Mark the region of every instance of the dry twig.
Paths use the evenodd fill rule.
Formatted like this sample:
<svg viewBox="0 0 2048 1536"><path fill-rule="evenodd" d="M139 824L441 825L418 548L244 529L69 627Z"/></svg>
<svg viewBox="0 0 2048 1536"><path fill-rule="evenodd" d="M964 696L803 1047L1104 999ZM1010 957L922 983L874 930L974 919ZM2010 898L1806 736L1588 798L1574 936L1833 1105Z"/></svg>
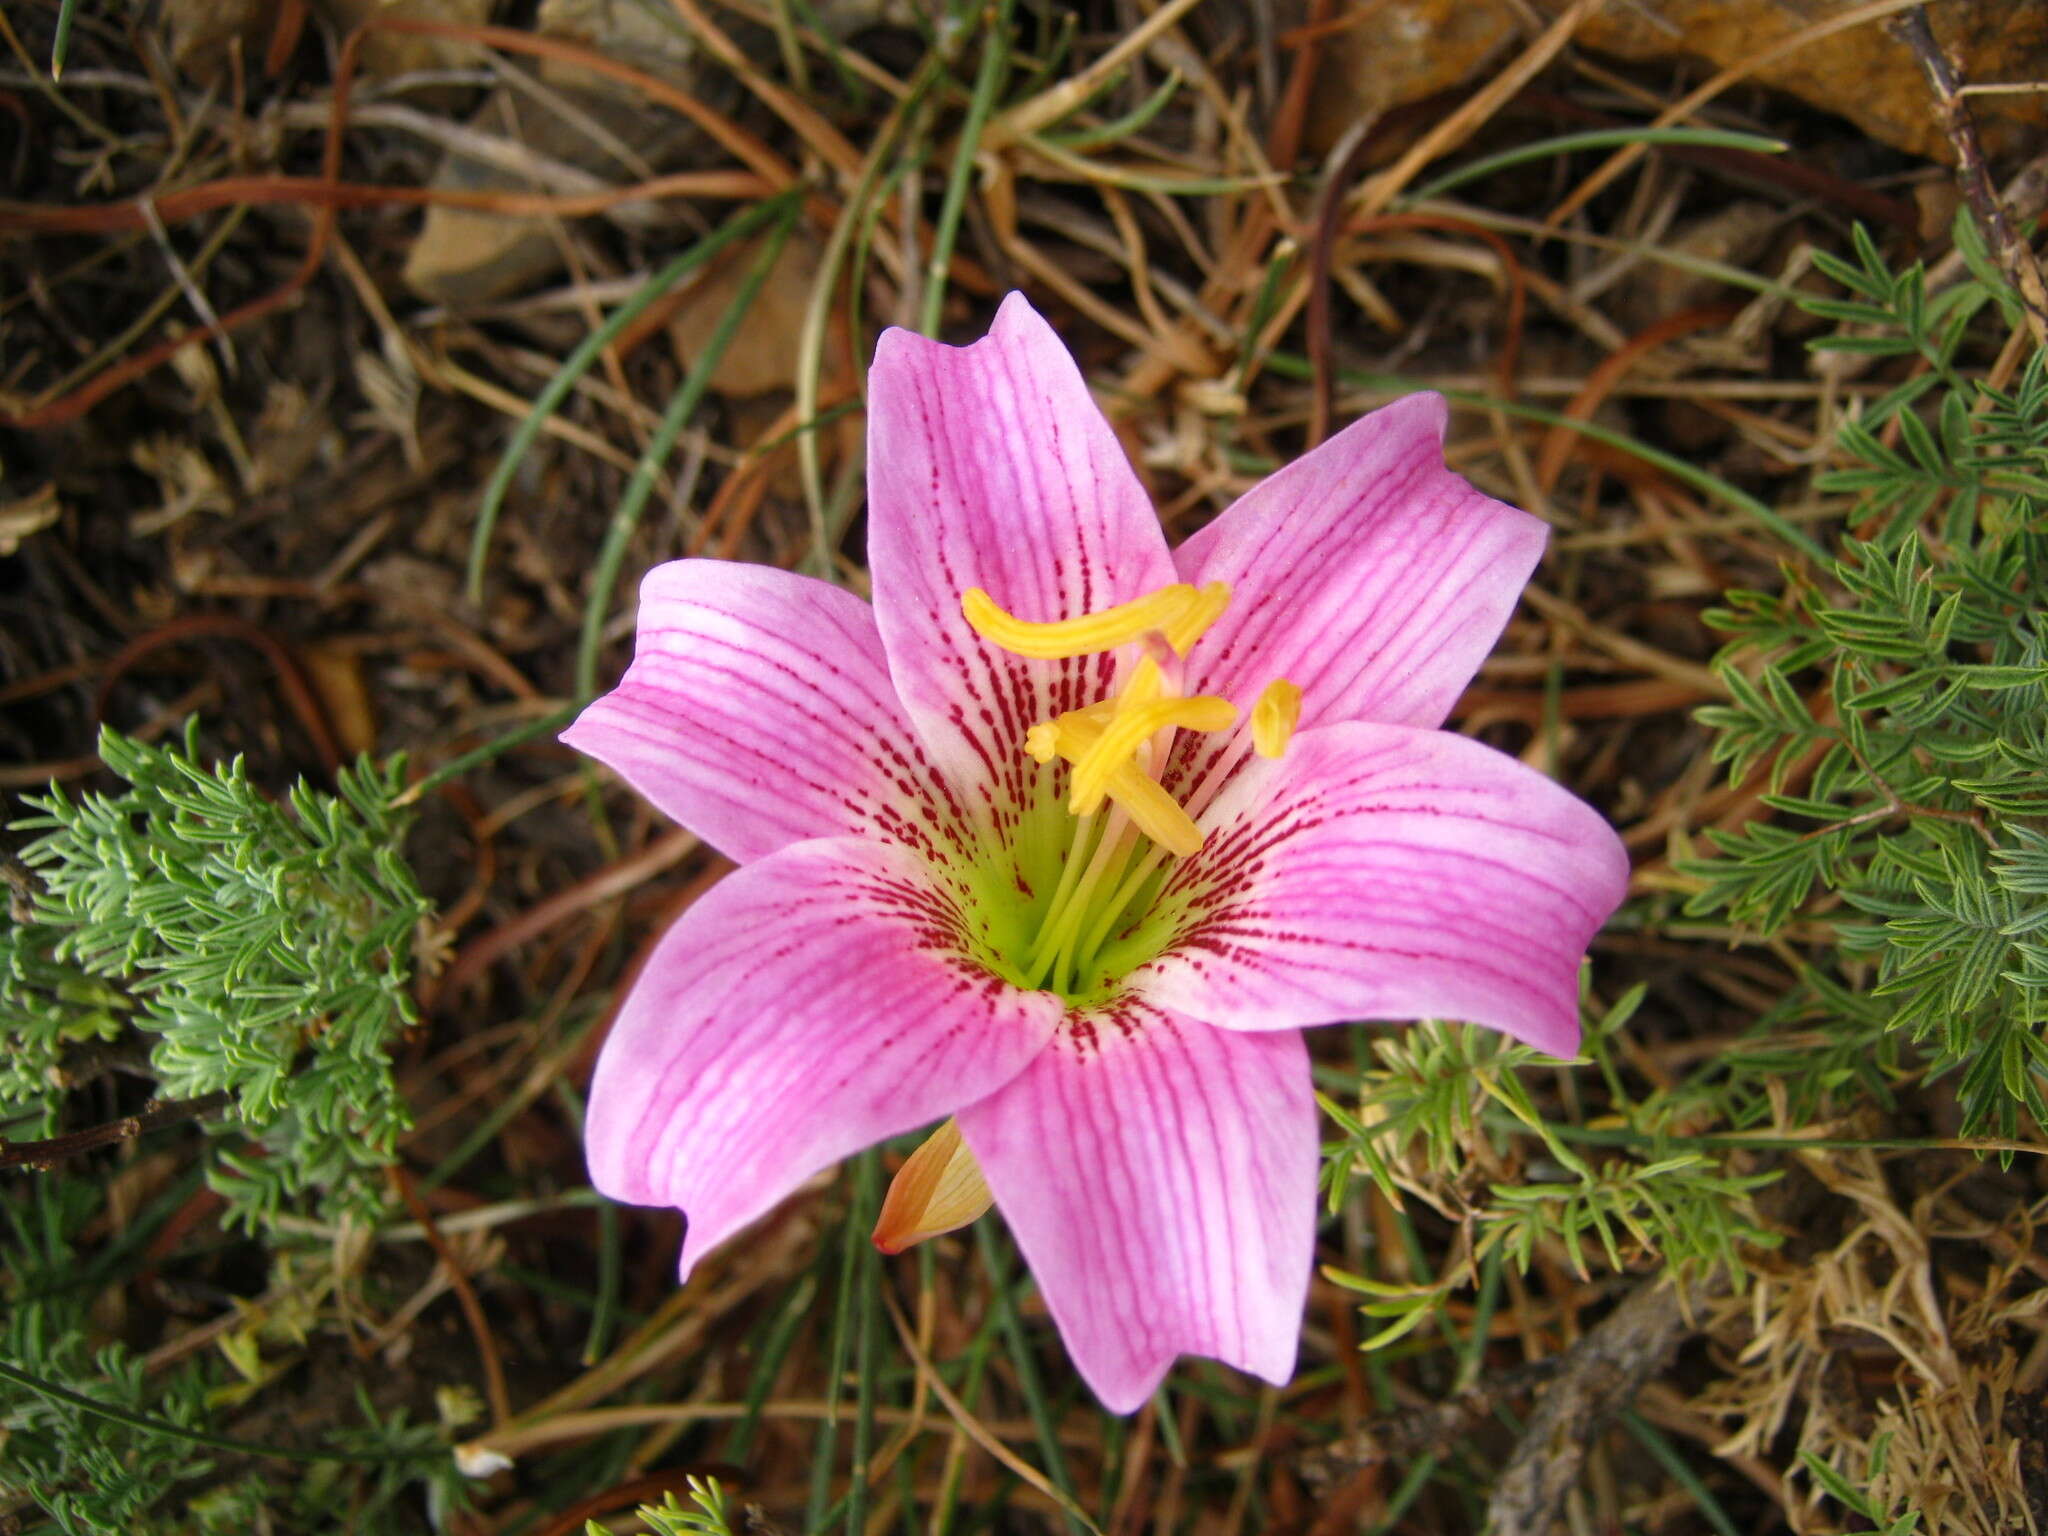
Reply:
<svg viewBox="0 0 2048 1536"><path fill-rule="evenodd" d="M2048 284L2032 251L2018 236L1991 179L1958 68L1934 36L1925 8L1915 8L1891 23L1891 29L1910 48L1926 73L1943 129L1957 156L1956 175L1959 187L1989 241L1993 253L2017 291L2036 345L2048 350Z"/></svg>
<svg viewBox="0 0 2048 1536"><path fill-rule="evenodd" d="M1561 1359L1556 1379L1541 1396L1488 1504L1488 1528L1499 1536L1544 1536L1558 1519L1567 1495L1576 1484L1593 1441L1612 1417L1631 1402L1644 1383L1663 1369L1694 1324L1678 1286L1660 1275L1644 1282Z"/></svg>
<svg viewBox="0 0 2048 1536"><path fill-rule="evenodd" d="M21 1167L47 1171L62 1159L134 1139L150 1131L204 1117L226 1106L235 1097L231 1091L219 1090L188 1100L154 1101L138 1113L86 1129L43 1140L12 1142L0 1137L0 1168Z"/></svg>

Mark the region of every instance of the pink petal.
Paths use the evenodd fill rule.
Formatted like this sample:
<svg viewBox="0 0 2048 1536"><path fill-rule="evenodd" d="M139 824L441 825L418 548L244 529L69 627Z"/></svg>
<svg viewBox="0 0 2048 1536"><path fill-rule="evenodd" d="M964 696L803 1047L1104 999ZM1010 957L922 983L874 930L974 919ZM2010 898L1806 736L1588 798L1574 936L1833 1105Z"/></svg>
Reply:
<svg viewBox="0 0 2048 1536"><path fill-rule="evenodd" d="M1212 1356L1280 1385L1291 1376L1313 1252L1319 1166L1316 1115L1305 1048L1296 1034L1233 1035L1138 1001L1072 1017L1055 1042L1008 1086L958 1114L958 1123L1015 1235L1078 1371L1110 1410L1130 1413L1150 1396L1180 1352Z"/></svg>
<svg viewBox="0 0 2048 1536"><path fill-rule="evenodd" d="M956 783L981 787L1002 807L1031 801L1038 775L1020 748L1029 726L1104 695L1112 658L1036 661L1007 655L984 643L960 616L961 593L979 585L1012 614L1033 621L1069 618L1143 595L1176 579L1156 513L1059 337L1019 294L1010 295L987 336L967 348L947 347L895 328L882 334L869 377L869 553L877 617L898 691L933 757Z"/></svg>
<svg viewBox="0 0 2048 1536"><path fill-rule="evenodd" d="M680 1207L689 1218L681 1268L769 1209L819 1170L879 1140L929 1123L1005 1085L1042 1051L1059 1024L1061 1005L1051 994L1019 992L971 961L956 897L901 847L848 838L799 843L734 872L692 906L656 946L620 1011L597 1063L587 1115L586 1150L592 1181L606 1195L629 1203Z"/></svg>
<svg viewBox="0 0 2048 1536"><path fill-rule="evenodd" d="M933 853L953 843L961 816L935 780L895 697L871 610L855 596L821 581L762 566L711 560L683 560L655 568L642 583L636 658L616 689L589 705L561 739L610 766L664 812L740 863L806 839L852 834L882 837Z"/></svg>
<svg viewBox="0 0 2048 1536"><path fill-rule="evenodd" d="M1233 604L1189 656L1190 690L1223 695L1247 707L1267 681L1283 676L1303 688L1302 728L1357 719L1420 726L1439 726L1503 628L1543 547L1547 531L1539 519L1483 495L1444 466L1442 448L1447 408L1438 395L1418 393L1364 417L1260 483L1174 553L1183 580L1198 584L1219 579L1232 585Z"/></svg>
<svg viewBox="0 0 2048 1536"><path fill-rule="evenodd" d="M1584 947L1626 894L1630 863L1620 841L1599 813L1544 776L1475 741L1443 732L1353 722L1301 733L1281 760L1247 766L1203 818L1206 845L1179 868L1164 898L1180 893L1191 903L1185 928L1165 954L1130 977L1132 989L1150 1000L1232 1029L1285 1029L1338 1020L1443 1017L1485 1024L1562 1058L1578 1047L1577 974Z"/></svg>

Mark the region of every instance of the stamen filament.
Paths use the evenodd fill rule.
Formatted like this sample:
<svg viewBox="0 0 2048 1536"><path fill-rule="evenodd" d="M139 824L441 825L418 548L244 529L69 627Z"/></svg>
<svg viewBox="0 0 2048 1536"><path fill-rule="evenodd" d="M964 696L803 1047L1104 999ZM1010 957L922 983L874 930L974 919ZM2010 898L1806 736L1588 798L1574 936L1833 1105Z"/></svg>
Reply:
<svg viewBox="0 0 2048 1536"><path fill-rule="evenodd" d="M1140 658L1117 696L1089 707L1088 717L1106 725L1126 708L1151 703L1169 695L1164 671L1157 656L1145 653ZM1178 697L1178 689L1172 691L1172 696ZM1154 638L1148 633L1148 642Z"/></svg>
<svg viewBox="0 0 2048 1536"><path fill-rule="evenodd" d="M1115 924L1146 882L1163 863L1167 850L1155 843L1116 887L1084 937L1080 953L1093 957L1115 930Z"/></svg>
<svg viewBox="0 0 2048 1536"><path fill-rule="evenodd" d="M1268 684L1255 703L1253 713L1226 744L1223 751L1181 803L1189 818L1198 821L1220 790L1239 767L1250 750L1275 759L1283 754L1299 716L1300 689L1283 678ZM1268 710L1268 744L1278 749L1268 753L1260 743L1260 710ZM1283 724L1284 735L1277 730Z"/></svg>
<svg viewBox="0 0 2048 1536"><path fill-rule="evenodd" d="M1052 972L1054 990L1071 995L1076 979L1075 970L1084 953L1079 944L1095 892L1106 876L1113 881L1139 840L1137 830L1127 823L1107 832L1077 891L1068 920L1064 922Z"/></svg>
<svg viewBox="0 0 2048 1536"><path fill-rule="evenodd" d="M1205 837L1197 820L1254 750L1271 758L1283 754L1300 716L1301 691L1285 678L1270 683L1244 715L1224 697L1184 694L1187 654L1229 607L1229 585L1210 581L1199 589L1180 582L1096 613L1041 622L1021 619L999 606L983 588L969 588L961 597L961 614L982 639L1015 655L1044 659L1080 657L1129 647L1111 695L1031 725L1020 746L1027 757L1055 772L1062 760L1070 767L1065 796L1055 796L1043 777L1017 828L1015 882L1027 905L1004 948L1003 972L1029 989L1045 988L1073 1000L1080 988L1091 998L1167 940L1173 913L1152 910L1173 883L1167 860L1199 853ZM1167 791L1156 775L1174 756L1178 731L1232 733L1184 801ZM1015 946L1034 909L1038 918L1022 955Z"/></svg>
<svg viewBox="0 0 2048 1536"><path fill-rule="evenodd" d="M1067 957L1074 937L1085 919L1093 892L1110 862L1115 859L1131 828L1128 816L1120 808L1110 815L1077 883L1063 903L1056 903L1045 918L1024 971L1027 987L1041 986L1051 969L1052 991L1066 991L1059 968ZM1069 855L1070 868L1080 868L1079 844Z"/></svg>
<svg viewBox="0 0 2048 1536"><path fill-rule="evenodd" d="M1031 967L1035 972L1039 952L1048 930L1064 911L1082 871L1092 858L1095 846L1094 839L1101 830L1101 823L1092 815L1075 820L1075 828L1057 885L1033 941Z"/></svg>

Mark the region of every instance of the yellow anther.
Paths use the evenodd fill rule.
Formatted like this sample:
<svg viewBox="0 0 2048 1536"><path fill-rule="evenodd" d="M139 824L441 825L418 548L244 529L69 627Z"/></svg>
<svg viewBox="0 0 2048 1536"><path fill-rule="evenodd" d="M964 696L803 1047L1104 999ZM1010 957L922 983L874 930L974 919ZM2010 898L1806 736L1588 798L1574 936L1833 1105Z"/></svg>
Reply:
<svg viewBox="0 0 2048 1536"><path fill-rule="evenodd" d="M1277 679L1266 685L1255 702L1250 716L1254 749L1260 756L1277 759L1282 756L1299 720L1302 695L1299 687L1284 679Z"/></svg>
<svg viewBox="0 0 2048 1536"><path fill-rule="evenodd" d="M1139 832L1170 852L1183 857L1198 851L1204 838L1193 821L1162 787L1132 761L1127 760L1113 770L1107 781L1107 795L1126 812ZM1113 706L1106 701L1066 713L1050 724L1058 753L1070 763L1075 763L1100 742L1111 720ZM1170 701L1182 705L1193 701L1183 699Z"/></svg>
<svg viewBox="0 0 2048 1536"><path fill-rule="evenodd" d="M1042 722L1029 728L1025 737L1024 750L1041 764L1049 764L1056 756L1064 754L1071 760L1093 742L1115 713L1116 703L1112 700L1102 700L1078 710L1065 712L1054 720Z"/></svg>
<svg viewBox="0 0 2048 1536"><path fill-rule="evenodd" d="M1228 583L1213 581L1200 588L1194 601L1183 615L1164 628L1165 636L1177 654L1184 656L1230 605L1231 594Z"/></svg>
<svg viewBox="0 0 2048 1536"><path fill-rule="evenodd" d="M1138 749L1156 732L1168 726L1207 732L1228 729L1237 719L1237 709L1226 700L1208 696L1157 699L1133 704L1127 696L1119 700L1116 715L1075 762L1068 808L1076 814L1089 814L1099 808L1115 771L1130 764Z"/></svg>
<svg viewBox="0 0 2048 1536"><path fill-rule="evenodd" d="M1181 805L1155 781L1130 763L1109 778L1108 795L1130 816L1132 823L1144 836L1176 856L1186 857L1200 850L1204 836Z"/></svg>
<svg viewBox="0 0 2048 1536"><path fill-rule="evenodd" d="M1149 774L1150 763L1139 756L1156 733L1171 728L1218 732L1236 724L1238 710L1221 697L1177 697L1179 668L1172 658L1185 655L1229 606L1230 586L1217 580L1199 588L1180 582L1096 613L1045 622L1020 619L1003 609L982 588L969 588L961 597L962 615L980 637L1013 654L1043 659L1080 657L1138 644L1140 651L1117 696L1033 725L1024 736L1023 751L1042 765L1063 758L1073 767L1068 809L1083 817L1098 812L1107 797L1123 809L1138 832L1169 853L1185 856L1200 850L1203 836L1190 816Z"/></svg>
<svg viewBox="0 0 2048 1536"><path fill-rule="evenodd" d="M1191 585L1175 583L1126 603L1076 618L1041 622L1018 619L999 606L982 588L969 588L961 597L961 610L968 623L984 639L1013 654L1044 659L1074 657L1108 651L1130 643L1155 630L1170 632L1186 613L1200 605L1202 598Z"/></svg>

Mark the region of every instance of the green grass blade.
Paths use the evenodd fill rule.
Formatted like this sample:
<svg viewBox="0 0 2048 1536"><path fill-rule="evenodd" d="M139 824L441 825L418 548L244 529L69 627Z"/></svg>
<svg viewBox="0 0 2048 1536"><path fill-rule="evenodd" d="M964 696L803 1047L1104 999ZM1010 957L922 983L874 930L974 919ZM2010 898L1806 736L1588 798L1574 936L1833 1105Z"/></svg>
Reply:
<svg viewBox="0 0 2048 1536"><path fill-rule="evenodd" d="M996 1313L1021 1391L1025 1397L1047 1475L1072 1506L1079 1505L1059 1445L1049 1402L1033 1362L1011 1292L1008 1259L990 1221L985 1218L974 1225L981 1258L989 1279L991 1307ZM1069 1527L1079 1534L1085 1529L1072 1514L1068 1515Z"/></svg>
<svg viewBox="0 0 2048 1536"><path fill-rule="evenodd" d="M1405 195L1399 202L1405 205L1428 201L1450 190L1501 170L1580 150L1638 145L1731 148L1766 154L1783 153L1789 146L1783 141L1765 136L1728 130L1675 127L1668 128L1634 127L1579 132L1537 141L1465 164Z"/></svg>
<svg viewBox="0 0 2048 1536"><path fill-rule="evenodd" d="M1371 1528L1371 1536L1388 1536L1399 1528L1409 1508L1426 1488L1438 1469L1439 1461L1435 1455L1425 1455L1412 1464L1388 1500L1381 1520Z"/></svg>
<svg viewBox="0 0 2048 1536"><path fill-rule="evenodd" d="M1573 419L1551 410L1474 391L1442 388L1426 380L1399 376L1347 372L1340 375L1346 385L1355 388L1407 391L1436 389L1454 403L1503 413L1554 426L1567 426L1584 435L1628 453L1742 513L1817 564L1825 564L1831 557L1814 539L1763 502L1705 470L1597 422ZM1306 360L1297 354L1273 354L1269 366L1300 379L1310 376Z"/></svg>
<svg viewBox="0 0 2048 1536"><path fill-rule="evenodd" d="M917 116L920 105L947 70L950 55L936 45L928 51L902 99L895 105L845 202L823 249L799 336L799 358L795 390L797 421L808 425L817 417L826 340L840 273L855 239L868 225L868 213L887 166L905 129ZM799 472L811 526L811 544L806 561L812 575L834 580L832 552L837 533L825 489L817 434L811 431L798 439Z"/></svg>
<svg viewBox="0 0 2048 1536"><path fill-rule="evenodd" d="M1046 133L1039 136L1045 141L1071 152L1080 152L1118 142L1144 129L1166 106L1184 83L1179 71L1174 68L1146 100L1130 112L1094 128L1066 133Z"/></svg>
<svg viewBox="0 0 2048 1536"><path fill-rule="evenodd" d="M964 120L937 221L927 268L919 330L928 337L937 336L951 261L983 132L1009 72L1014 0L1002 0L984 43L968 112Z"/></svg>
<svg viewBox="0 0 2048 1536"><path fill-rule="evenodd" d="M559 707L524 723L482 745L456 757L414 783L393 800L394 807L407 806L525 742L567 725L579 711L580 705L571 704Z"/></svg>
<svg viewBox="0 0 2048 1536"><path fill-rule="evenodd" d="M726 247L793 209L800 194L794 189L744 210L666 264L575 347L536 398L534 404L517 427L483 493L468 558L465 591L470 602L481 601L483 575L492 535L514 476L545 425L585 372L624 330L680 280Z"/></svg>
<svg viewBox="0 0 2048 1536"><path fill-rule="evenodd" d="M55 26L51 55L50 75L53 82L61 79L67 55L70 35L78 0L61 0Z"/></svg>
<svg viewBox="0 0 2048 1536"><path fill-rule="evenodd" d="M711 378L779 256L794 224L795 204L790 204L746 275L740 287L670 401L645 448L614 513L595 566L585 607L575 670L575 686L578 702L590 700L597 693L597 669L604 627L628 544L664 465L684 427L708 391Z"/></svg>
<svg viewBox="0 0 2048 1536"><path fill-rule="evenodd" d="M726 1451L727 1460L744 1465L748 1460L759 1425L759 1419L775 1381L804 1323L808 1320L823 1269L822 1263L789 1293L759 1349L743 1401L745 1414L737 1423Z"/></svg>
<svg viewBox="0 0 2048 1536"><path fill-rule="evenodd" d="M1633 1409L1623 1409L1619 1416L1621 1423L1695 1502L1703 1518L1722 1536L1742 1536L1740 1528L1667 1438Z"/></svg>

